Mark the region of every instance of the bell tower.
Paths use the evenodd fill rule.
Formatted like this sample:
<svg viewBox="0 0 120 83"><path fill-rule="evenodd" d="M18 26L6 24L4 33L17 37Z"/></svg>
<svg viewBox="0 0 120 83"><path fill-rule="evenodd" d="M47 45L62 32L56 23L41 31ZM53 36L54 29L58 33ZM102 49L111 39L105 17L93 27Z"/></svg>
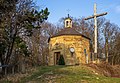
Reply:
<svg viewBox="0 0 120 83"><path fill-rule="evenodd" d="M72 20L69 15L69 13L67 18L65 18L65 28L72 28Z"/></svg>

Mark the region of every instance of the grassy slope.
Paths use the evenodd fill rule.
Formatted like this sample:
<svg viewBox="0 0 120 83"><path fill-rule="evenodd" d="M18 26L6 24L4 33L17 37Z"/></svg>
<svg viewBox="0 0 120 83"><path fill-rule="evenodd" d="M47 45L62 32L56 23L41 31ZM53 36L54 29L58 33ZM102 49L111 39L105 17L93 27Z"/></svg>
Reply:
<svg viewBox="0 0 120 83"><path fill-rule="evenodd" d="M95 72L94 74L92 69L85 66L48 66L44 67L38 67L38 70L40 70L34 73L33 74L32 76L25 78L21 80L21 83L28 82L28 81L32 83L34 82L37 83L49 83L47 82L54 83L54 82L61 83L120 83L120 78L115 78L107 77L100 75L96 75Z"/></svg>
<svg viewBox="0 0 120 83"><path fill-rule="evenodd" d="M86 66L45 66L43 67L37 67L37 71L32 73L32 75L21 79L19 82L22 83L120 83L120 78L116 78L106 77L101 75L97 75L93 72L94 70ZM6 81L5 83L7 83Z"/></svg>

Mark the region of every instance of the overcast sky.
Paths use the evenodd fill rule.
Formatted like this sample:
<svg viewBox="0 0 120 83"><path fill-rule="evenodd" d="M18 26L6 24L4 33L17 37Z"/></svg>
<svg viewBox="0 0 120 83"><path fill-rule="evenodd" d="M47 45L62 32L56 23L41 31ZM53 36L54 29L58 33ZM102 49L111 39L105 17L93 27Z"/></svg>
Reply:
<svg viewBox="0 0 120 83"><path fill-rule="evenodd" d="M99 14L104 12L108 12L109 13L105 16L104 17L109 20L113 23L114 23L120 26L120 0L35 0L35 1L39 7L40 6L42 8L48 7L49 11L50 11L50 15L49 16L48 21L55 24L58 22L61 17L66 17L68 13L67 9L68 10L69 9L70 11L69 12L70 16L78 18L85 17L87 17L93 15L93 6L95 2L97 5L97 13Z"/></svg>

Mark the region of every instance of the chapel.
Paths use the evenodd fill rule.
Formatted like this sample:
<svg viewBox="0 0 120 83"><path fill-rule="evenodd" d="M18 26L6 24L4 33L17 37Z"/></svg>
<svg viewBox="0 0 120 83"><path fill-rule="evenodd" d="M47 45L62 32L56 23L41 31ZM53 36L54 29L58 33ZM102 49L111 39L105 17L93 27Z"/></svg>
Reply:
<svg viewBox="0 0 120 83"><path fill-rule="evenodd" d="M91 61L90 43L90 38L84 35L79 32L73 27L72 26L72 20L69 15L68 13L68 17L65 18L64 23L64 29L63 29L57 33L50 37L49 42L49 52L48 61L48 65L72 65L87 64Z"/></svg>

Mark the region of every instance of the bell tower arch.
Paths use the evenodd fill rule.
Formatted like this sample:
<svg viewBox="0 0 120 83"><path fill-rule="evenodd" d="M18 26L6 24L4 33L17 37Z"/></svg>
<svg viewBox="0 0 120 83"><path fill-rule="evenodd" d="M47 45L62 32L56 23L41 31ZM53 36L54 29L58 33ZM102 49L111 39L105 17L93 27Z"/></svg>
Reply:
<svg viewBox="0 0 120 83"><path fill-rule="evenodd" d="M69 15L69 13L67 18L65 18L65 23L64 21L65 25L65 28L72 28L72 20Z"/></svg>

